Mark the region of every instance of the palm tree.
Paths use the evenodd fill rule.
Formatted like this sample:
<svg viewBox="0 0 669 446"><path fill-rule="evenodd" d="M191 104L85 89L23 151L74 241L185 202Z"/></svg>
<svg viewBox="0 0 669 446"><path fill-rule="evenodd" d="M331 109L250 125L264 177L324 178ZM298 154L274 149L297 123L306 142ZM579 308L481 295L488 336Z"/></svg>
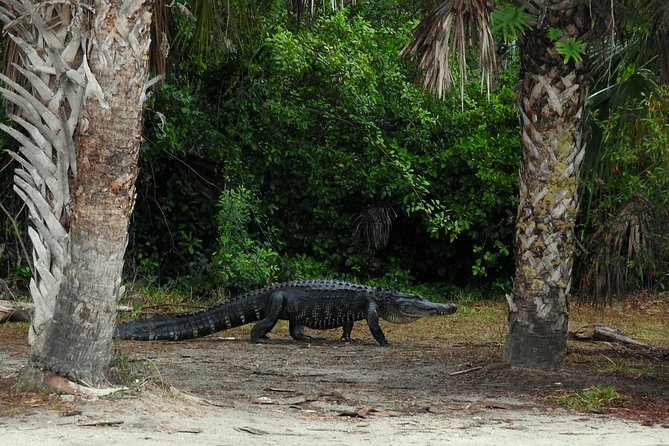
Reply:
<svg viewBox="0 0 669 446"><path fill-rule="evenodd" d="M587 5L574 6L558 1L528 3L537 9L529 11L542 16L521 41L521 83L520 87L521 141L523 160L520 171L519 196L520 200L516 222L515 259L516 270L513 293L509 300L509 329L504 354L507 361L514 366L551 369L563 366L565 356L568 324L568 299L571 283L575 236L574 229L578 205L577 182L584 153L585 104L588 93L588 71L584 62L573 59L566 64L548 35L549 28L564 29L564 38L582 39L590 27Z"/></svg>
<svg viewBox="0 0 669 446"><path fill-rule="evenodd" d="M156 78L149 80L149 59L158 72L163 72L166 49L167 6L165 0L95 0L51 2L33 2L29 0L0 0L0 20L5 24L11 43L6 60L16 60L0 78L6 85L0 92L14 108L11 118L21 130L1 124L0 128L19 142L21 148L12 155L21 166L16 170L14 190L27 205L32 226L28 232L33 245L33 277L29 286L36 310L29 332L32 364L89 385L103 384L108 367L118 299L122 293L121 275L128 234L128 225L134 202L137 161L142 128L142 112L147 90ZM209 16L222 3L216 0L196 1L201 17ZM153 10L158 26L151 27ZM209 39L206 33L199 32L200 39ZM300 1L292 5L304 9ZM156 44L151 48L151 32Z"/></svg>
<svg viewBox="0 0 669 446"><path fill-rule="evenodd" d="M520 41L521 79L518 99L521 118L521 145L523 160L520 171L519 204L516 222L515 257L516 271L512 295L508 296L509 310L509 327L504 356L512 366L549 369L562 366L565 357L568 320L568 297L570 288L574 247L574 221L578 207L577 180L584 151L583 127L588 86L586 64L581 60L572 58L567 64L549 36L549 29L563 29L562 39L582 39L590 27L588 8L580 2L565 2L561 0L534 0L526 3L525 10L534 17L533 24ZM487 0L447 0L418 26L414 40L405 48L404 54L415 51L426 74L426 85L439 92L444 79L450 79L448 44L455 45L460 65L460 81L464 80L464 64L465 44L474 39L480 43L482 72L489 73L493 68L494 60L489 28L490 6Z"/></svg>
<svg viewBox="0 0 669 446"><path fill-rule="evenodd" d="M151 23L151 2L144 0L105 0L70 2L34 2L27 0L3 0L0 4L0 16L20 57L20 62L13 65L21 80L1 77L7 87L0 91L15 108L12 118L22 131L3 125L3 129L17 140L21 147L14 156L20 166L16 171L14 188L28 206L32 227L29 232L33 247L34 276L29 289L35 302L35 313L29 333L32 363L39 367L90 385L103 384L109 361L118 299L122 291L121 276L129 219L134 203L137 158L141 136L143 103L149 86L148 67L149 34Z"/></svg>
<svg viewBox="0 0 669 446"><path fill-rule="evenodd" d="M553 0L531 0L521 3L512 15L518 31L526 31L520 40L520 88L518 102L521 118L521 145L523 160L520 171L518 212L516 222L515 259L516 271L512 295L508 296L509 310L509 327L504 356L512 366L549 369L560 367L565 359L568 322L568 300L572 278L575 216L579 207L578 180L585 151L584 129L590 70L582 60L579 46L584 42L600 42L602 48L615 48L617 28L613 25L621 22L613 12L631 8L646 15L650 23L642 48L655 50L660 80L669 79L669 47L665 44L669 33L669 8L664 0L597 2ZM417 52L427 88L440 94L452 77L449 66L449 47L455 47L460 67L460 82L464 80L464 64L465 45L471 41L479 41L481 71L487 79L494 64L487 31L491 4L486 0L447 0L417 27L415 39L405 48L404 53Z"/></svg>

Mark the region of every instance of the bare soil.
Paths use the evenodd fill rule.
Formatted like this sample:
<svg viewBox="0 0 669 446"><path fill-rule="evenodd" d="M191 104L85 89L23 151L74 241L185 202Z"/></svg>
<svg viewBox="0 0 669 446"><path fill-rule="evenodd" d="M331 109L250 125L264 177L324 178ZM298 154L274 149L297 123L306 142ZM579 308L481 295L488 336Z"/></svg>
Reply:
<svg viewBox="0 0 669 446"><path fill-rule="evenodd" d="M543 373L511 368L501 360L502 346L498 341L476 344L441 341L422 334L433 333L434 320L425 319L406 326L383 325L392 346L381 348L365 330L365 323L357 325L353 335L360 339L348 344L339 340L337 331L329 332L327 340L314 342L296 342L291 339L284 325L273 331L274 344L258 345L249 342L247 329L229 330L218 336L176 343L123 342L120 347L130 364L151 364L150 376L156 375L175 386L212 402L238 407L252 405L274 405L297 411L307 411L323 416L396 415L458 411L475 405L502 410L511 408L534 409L555 407L558 396L596 386L614 386L625 399L613 402L601 410L605 413L635 420L650 425L656 424L669 426L669 381L664 374L669 366L669 354L665 349L633 350L616 345L571 343L567 366L558 372ZM600 369L602 358L636 357L639 362L655 368L657 376L632 376L622 373L603 373Z"/></svg>
<svg viewBox="0 0 669 446"><path fill-rule="evenodd" d="M581 429L573 427L575 433L595 432L585 424L606 419L630 420L639 428L630 428L631 435L643 426L652 426L650 441L634 444L669 444L669 353L665 348L631 349L616 344L570 341L567 364L563 370L549 373L512 369L501 360L502 348L495 324L491 322L491 335L475 341L457 341L448 334L449 325L457 326L457 318L424 319L406 326L382 325L391 346L384 348L377 345L362 322L355 326L352 343L340 342L338 332L327 331L325 341L299 342L291 340L285 323L278 326L270 333L275 342L266 346L249 343L248 326L200 339L180 342L117 342L112 378L129 383L132 390L116 400L106 402L106 417L135 410L140 414L168 412L194 404L190 416L202 418L225 410L225 417L246 415L253 423L238 422L237 431L242 437L265 438L256 444L270 444L263 435L282 429L299 433L298 420L309 420L310 429L335 432L345 423L349 430L368 425L367 434L379 426L414 432L418 425L427 435L440 429L460 429L499 425L527 432L529 441L534 438L530 427L539 422L560 426L557 415L581 422ZM24 363L28 351L24 328L11 324L0 326L0 414L0 436L4 417L22 417L48 410L61 415L91 410L91 403L14 390L13 373ZM624 398L608 403L596 413L581 414L558 407L557 398L594 386L614 386ZM498 444L489 439L503 439L498 429L477 443L462 441L456 444ZM172 401L146 405L149 395ZM625 364L612 372L606 364ZM320 427L323 422L336 423L337 428ZM608 444L630 444L626 438ZM208 431L198 427L191 435ZM420 437L429 444L431 437ZM306 438L317 434L310 430ZM227 421L212 421L224 425ZM541 444L561 444L549 441Z"/></svg>

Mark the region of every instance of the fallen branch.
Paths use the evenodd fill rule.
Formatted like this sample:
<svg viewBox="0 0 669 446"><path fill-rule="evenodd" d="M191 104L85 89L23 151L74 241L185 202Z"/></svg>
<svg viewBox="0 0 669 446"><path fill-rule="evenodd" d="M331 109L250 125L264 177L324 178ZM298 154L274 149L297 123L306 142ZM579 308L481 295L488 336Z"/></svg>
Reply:
<svg viewBox="0 0 669 446"><path fill-rule="evenodd" d="M77 421L76 425L84 427L112 427L119 426L125 422L118 420L94 420L92 421Z"/></svg>
<svg viewBox="0 0 669 446"><path fill-rule="evenodd" d="M110 395L118 392L127 391L128 387L97 388L84 386L69 380L50 371L45 371L42 377L43 384L49 387L70 395L81 395L89 397L101 397Z"/></svg>
<svg viewBox="0 0 669 446"><path fill-rule="evenodd" d="M22 302L11 300L4 300L0 299L0 323L8 321L17 322L30 322L34 313L34 303L30 302ZM118 312L129 313L134 311L132 307L120 305L116 308Z"/></svg>
<svg viewBox="0 0 669 446"><path fill-rule="evenodd" d="M233 427L236 431L248 433L254 435L267 435L270 433L269 432L259 429L252 427Z"/></svg>
<svg viewBox="0 0 669 446"><path fill-rule="evenodd" d="M361 418L367 418L370 413L375 411L372 406L365 406L361 408L356 410L345 410L337 414L342 417Z"/></svg>
<svg viewBox="0 0 669 446"><path fill-rule="evenodd" d="M10 321L24 322L28 322L31 320L34 310L34 304L30 302L22 302L7 300L0 300L0 322Z"/></svg>
<svg viewBox="0 0 669 446"><path fill-rule="evenodd" d="M119 312L126 313L130 313L134 311L134 310L132 307L123 305L118 305L117 307L117 311Z"/></svg>
<svg viewBox="0 0 669 446"><path fill-rule="evenodd" d="M482 366L478 366L476 367L475 367L467 369L454 372L450 373L449 376L456 376L468 373L479 370L483 368Z"/></svg>
<svg viewBox="0 0 669 446"><path fill-rule="evenodd" d="M627 336L617 329L611 327L600 325L594 325L593 328L592 334L585 333L584 327L571 334L576 339L582 341L596 341L615 342L635 347L647 348L651 346L647 344Z"/></svg>

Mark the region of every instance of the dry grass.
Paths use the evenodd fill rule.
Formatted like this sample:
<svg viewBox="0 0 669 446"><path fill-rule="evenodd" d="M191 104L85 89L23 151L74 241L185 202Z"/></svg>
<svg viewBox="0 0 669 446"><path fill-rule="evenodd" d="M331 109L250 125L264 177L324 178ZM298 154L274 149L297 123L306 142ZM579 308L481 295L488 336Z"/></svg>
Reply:
<svg viewBox="0 0 669 446"><path fill-rule="evenodd" d="M669 294L660 295L638 294L608 307L598 307L587 305L571 305L569 331L573 332L585 327L596 325L604 325L616 328L628 336L656 347L669 348ZM507 307L505 303L497 301L483 301L477 303L460 305L457 313L451 316L435 318L426 318L405 326L387 324L383 326L389 337L404 339L419 333L421 338L433 339L460 343L475 344L504 343L507 331Z"/></svg>
<svg viewBox="0 0 669 446"><path fill-rule="evenodd" d="M570 321L570 331L575 331L583 327L596 324L605 325L616 328L631 337L654 346L669 348L669 293L658 294L638 293L607 307L597 307L589 305L576 305L571 308Z"/></svg>

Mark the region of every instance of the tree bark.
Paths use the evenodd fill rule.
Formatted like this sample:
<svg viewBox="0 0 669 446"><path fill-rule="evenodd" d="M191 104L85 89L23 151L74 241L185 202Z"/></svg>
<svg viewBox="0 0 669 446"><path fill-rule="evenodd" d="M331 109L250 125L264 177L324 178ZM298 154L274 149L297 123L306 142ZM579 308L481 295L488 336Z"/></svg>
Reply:
<svg viewBox="0 0 669 446"><path fill-rule="evenodd" d="M547 36L549 28L564 29L564 37L582 38L589 25L587 9L559 0L531 1L538 12L538 25L528 32L521 42L521 90L519 95L521 116L523 160L520 171L520 191L516 228L515 251L516 269L513 293L509 298L509 333L506 340L504 357L512 366L543 369L560 368L564 363L568 330L568 298L571 282L574 247L574 222L578 206L577 181L584 151L583 126L588 86L586 64L571 59L567 64Z"/></svg>
<svg viewBox="0 0 669 446"><path fill-rule="evenodd" d="M89 96L86 100L75 137L77 173L72 188L70 231L70 265L65 269L63 283L57 299L52 320L48 327L43 348L33 359L41 367L90 385L98 385L104 382L109 362L117 305L120 295L123 260L128 238L128 226L134 203L138 151L141 139L143 102L148 75L148 51L150 39L150 2L142 0L132 1L96 1L96 14L91 23L88 58L90 69L103 93L102 97Z"/></svg>
<svg viewBox="0 0 669 446"><path fill-rule="evenodd" d="M15 67L29 88L5 76L0 76L7 86L0 91L18 110L12 117L26 133L0 123L1 128L21 142L20 152L13 155L21 167L16 170L15 188L30 210L35 276L31 284L31 293L35 302L35 316L30 330L31 356L34 365L89 385L103 385L109 362L117 304L121 291L121 276L129 219L134 203L138 151L141 138L142 112L148 80L148 54L150 42L151 0L98 0L43 2L0 0L0 20L8 24L9 34L24 58Z"/></svg>

